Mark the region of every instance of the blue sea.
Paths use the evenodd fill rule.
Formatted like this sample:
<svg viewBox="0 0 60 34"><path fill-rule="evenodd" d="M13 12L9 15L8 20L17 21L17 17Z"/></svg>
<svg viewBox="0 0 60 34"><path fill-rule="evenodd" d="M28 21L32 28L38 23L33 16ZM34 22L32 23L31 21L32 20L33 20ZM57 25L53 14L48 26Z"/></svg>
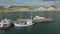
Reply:
<svg viewBox="0 0 60 34"><path fill-rule="evenodd" d="M0 34L60 34L60 12L56 12L58 11L54 12L50 11L52 12L32 12L33 14L32 13L33 17L37 15L40 16L46 17L47 19L47 17L52 18L53 18L54 21L53 22L43 23L36 24L35 26L25 27L18 28L14 28L6 30L0 30ZM14 21L20 18L20 15L22 15L22 18L26 18L26 19L30 18L31 12L19 12L21 13L17 12L7 12L5 13L4 14L5 18L6 18L10 19ZM0 22L2 19L2 13L0 13Z"/></svg>

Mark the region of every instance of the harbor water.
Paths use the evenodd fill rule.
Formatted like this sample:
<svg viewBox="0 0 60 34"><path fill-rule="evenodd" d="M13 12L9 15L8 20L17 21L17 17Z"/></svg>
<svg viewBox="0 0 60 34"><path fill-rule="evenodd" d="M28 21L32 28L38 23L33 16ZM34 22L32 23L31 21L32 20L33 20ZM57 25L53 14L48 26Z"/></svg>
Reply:
<svg viewBox="0 0 60 34"><path fill-rule="evenodd" d="M47 17L52 18L53 18L54 21L53 22L43 23L39 23L33 26L27 27L14 28L10 29L2 30L0 30L0 34L60 34L60 12L56 12L58 11L54 12L50 11L52 12L32 12L32 15L33 17L37 15L40 16L46 17L47 19ZM14 21L21 18L26 19L30 18L31 16L31 12L19 12L21 13L17 12L6 12L5 14L4 12L4 17L10 19ZM3 18L1 17L3 17L1 12L0 15L0 22Z"/></svg>

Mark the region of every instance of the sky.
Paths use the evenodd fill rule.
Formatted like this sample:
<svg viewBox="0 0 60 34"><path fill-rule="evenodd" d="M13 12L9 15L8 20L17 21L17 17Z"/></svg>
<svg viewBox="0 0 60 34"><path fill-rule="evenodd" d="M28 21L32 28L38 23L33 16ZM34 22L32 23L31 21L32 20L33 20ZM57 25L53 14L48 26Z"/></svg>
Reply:
<svg viewBox="0 0 60 34"><path fill-rule="evenodd" d="M9 6L40 6L49 5L47 6L56 5L60 5L60 0L0 0L0 5Z"/></svg>

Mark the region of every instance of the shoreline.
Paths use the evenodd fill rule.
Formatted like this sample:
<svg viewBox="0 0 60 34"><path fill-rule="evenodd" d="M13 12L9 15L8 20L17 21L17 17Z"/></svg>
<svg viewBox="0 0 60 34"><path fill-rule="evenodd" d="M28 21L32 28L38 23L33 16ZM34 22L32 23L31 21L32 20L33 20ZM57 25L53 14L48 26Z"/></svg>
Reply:
<svg viewBox="0 0 60 34"><path fill-rule="evenodd" d="M42 10L38 11L32 10L26 10L28 11L22 10L24 11L2 11L5 12L60 12L60 10ZM1 12L1 11L0 10L0 12Z"/></svg>

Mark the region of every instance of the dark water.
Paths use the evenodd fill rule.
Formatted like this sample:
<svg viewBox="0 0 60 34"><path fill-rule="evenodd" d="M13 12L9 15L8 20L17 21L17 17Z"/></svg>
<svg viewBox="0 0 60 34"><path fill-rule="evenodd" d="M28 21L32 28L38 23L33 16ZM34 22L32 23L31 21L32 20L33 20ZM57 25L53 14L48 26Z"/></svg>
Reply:
<svg viewBox="0 0 60 34"><path fill-rule="evenodd" d="M54 22L45 23L41 23L34 25L36 26L24 27L18 28L14 28L7 30L0 30L0 34L60 34L60 12L34 12L33 15L33 17L36 15L47 17L53 18L54 20ZM15 20L20 18L20 13L23 17L21 18L30 18L31 13L29 12L23 12L21 13L16 12L12 13L7 13L3 14L6 16L4 17L10 19ZM0 22L2 19L2 14L0 12Z"/></svg>

